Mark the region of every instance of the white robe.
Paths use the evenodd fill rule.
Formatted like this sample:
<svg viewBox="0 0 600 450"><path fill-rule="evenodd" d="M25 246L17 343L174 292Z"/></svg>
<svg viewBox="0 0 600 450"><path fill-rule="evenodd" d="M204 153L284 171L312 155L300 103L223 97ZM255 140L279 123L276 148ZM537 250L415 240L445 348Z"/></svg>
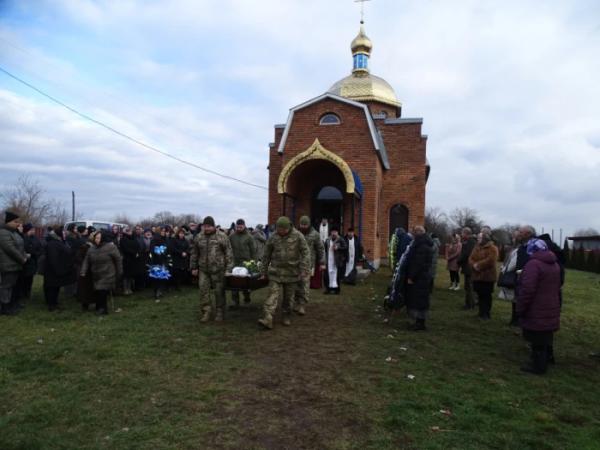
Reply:
<svg viewBox="0 0 600 450"><path fill-rule="evenodd" d="M346 264L345 277L348 277L354 268L355 264L355 256L356 258L355 251L355 238L350 239L349 237L348 242L348 260Z"/></svg>
<svg viewBox="0 0 600 450"><path fill-rule="evenodd" d="M335 258L335 244L331 239L329 243L329 248L327 249L328 255L328 272L329 284L328 288L333 289L337 289L338 287L337 277L338 269L336 265Z"/></svg>
<svg viewBox="0 0 600 450"><path fill-rule="evenodd" d="M326 222L326 224L322 224L320 225L319 230L320 238L323 243L325 243L325 242L329 236L329 226Z"/></svg>

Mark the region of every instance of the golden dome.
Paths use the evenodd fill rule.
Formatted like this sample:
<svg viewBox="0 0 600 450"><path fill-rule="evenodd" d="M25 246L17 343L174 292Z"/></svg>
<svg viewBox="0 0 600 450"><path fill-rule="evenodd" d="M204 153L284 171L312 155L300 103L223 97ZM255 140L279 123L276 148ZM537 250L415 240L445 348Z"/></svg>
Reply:
<svg viewBox="0 0 600 450"><path fill-rule="evenodd" d="M355 71L350 75L336 82L327 92L343 97L358 101L377 101L395 106L401 106L392 87L383 79L364 71Z"/></svg>
<svg viewBox="0 0 600 450"><path fill-rule="evenodd" d="M327 92L357 101L377 101L398 107L401 106L392 87L383 79L369 73L368 62L373 45L370 39L366 35L361 21L360 31L352 42L351 47L353 58L353 69L352 74L342 79L333 85Z"/></svg>
<svg viewBox="0 0 600 450"><path fill-rule="evenodd" d="M371 40L366 36L363 25L361 24L359 33L354 39L351 44L351 48L353 55L357 53L364 53L370 55L373 46Z"/></svg>

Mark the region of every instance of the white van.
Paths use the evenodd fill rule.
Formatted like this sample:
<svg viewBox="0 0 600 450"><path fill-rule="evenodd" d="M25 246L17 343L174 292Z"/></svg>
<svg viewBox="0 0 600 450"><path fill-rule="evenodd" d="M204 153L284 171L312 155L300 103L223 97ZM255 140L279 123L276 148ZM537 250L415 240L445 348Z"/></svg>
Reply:
<svg viewBox="0 0 600 450"><path fill-rule="evenodd" d="M117 225L121 230L129 225L123 224L103 221L95 220L89 220L83 219L81 220L67 222L64 226L65 231L71 224L75 224L76 228L80 226L85 226L86 228L91 226L98 230L111 230L113 225Z"/></svg>

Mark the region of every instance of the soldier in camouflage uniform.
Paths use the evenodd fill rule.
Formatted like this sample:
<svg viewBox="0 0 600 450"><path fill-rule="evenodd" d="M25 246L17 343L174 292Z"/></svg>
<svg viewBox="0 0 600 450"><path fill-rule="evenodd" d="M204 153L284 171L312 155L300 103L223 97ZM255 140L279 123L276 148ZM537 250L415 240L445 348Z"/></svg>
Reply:
<svg viewBox="0 0 600 450"><path fill-rule="evenodd" d="M321 269L325 269L324 246L320 238L320 234L311 226L311 222L309 216L304 216L300 218L299 229L306 241L310 252L310 273L299 281L296 288L294 302L294 312L300 315L305 315L305 310L304 306L308 301L310 294L310 279L314 274L315 268L319 265Z"/></svg>
<svg viewBox="0 0 600 450"><path fill-rule="evenodd" d="M244 263L256 259L256 244L254 239L247 229L243 219L237 219L235 230L229 237L233 253L234 263L234 267L243 267ZM239 306L239 291L232 291L232 304L230 309L237 309ZM251 303L250 292L249 290L243 291L245 303Z"/></svg>
<svg viewBox="0 0 600 450"><path fill-rule="evenodd" d="M214 291L215 299L215 321L222 321L224 317L225 299L225 274L233 269L233 254L228 237L222 232L216 230L214 219L208 215L203 222L203 231L194 238L190 254L190 267L193 276L198 276L202 313L201 322L206 322L210 320L212 308L210 294Z"/></svg>
<svg viewBox="0 0 600 450"><path fill-rule="evenodd" d="M293 306L295 290L299 281L310 274L310 252L306 241L301 233L293 228L290 220L286 217L280 217L276 225L277 232L270 237L266 245L263 260L263 278L268 275L270 292L269 297L264 301L263 317L257 322L268 329L273 329L273 317L280 297L282 297L282 307L284 315L283 324L287 326L291 325L290 318Z"/></svg>

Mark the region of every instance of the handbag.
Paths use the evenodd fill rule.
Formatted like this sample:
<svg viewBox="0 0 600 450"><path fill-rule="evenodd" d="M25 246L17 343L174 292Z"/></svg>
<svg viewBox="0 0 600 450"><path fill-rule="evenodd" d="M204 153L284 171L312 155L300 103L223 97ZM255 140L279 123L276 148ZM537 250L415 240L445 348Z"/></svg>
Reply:
<svg viewBox="0 0 600 450"><path fill-rule="evenodd" d="M509 289L515 289L517 285L517 275L516 271L504 272L504 271L500 273L498 280L497 286Z"/></svg>

